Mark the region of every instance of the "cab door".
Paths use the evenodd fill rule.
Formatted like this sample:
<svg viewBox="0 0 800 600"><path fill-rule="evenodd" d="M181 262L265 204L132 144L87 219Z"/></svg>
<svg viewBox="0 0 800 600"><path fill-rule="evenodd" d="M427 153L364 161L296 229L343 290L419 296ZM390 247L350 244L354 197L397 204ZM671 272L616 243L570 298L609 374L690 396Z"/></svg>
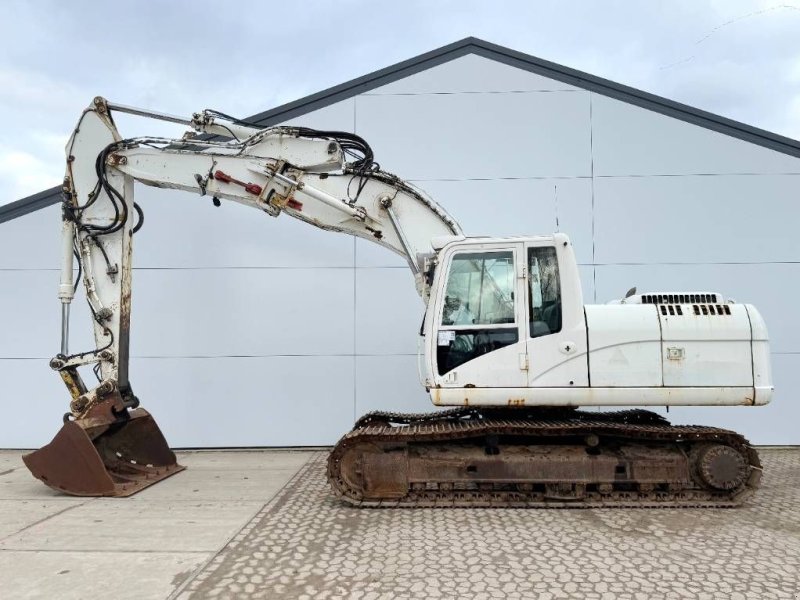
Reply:
<svg viewBox="0 0 800 600"><path fill-rule="evenodd" d="M439 285L439 292L434 314L433 341L436 351L431 353L435 386L460 388L483 387L523 388L527 386L526 338L524 325L525 305L523 243L499 243L471 244L451 247L443 253L444 279Z"/></svg>
<svg viewBox="0 0 800 600"><path fill-rule="evenodd" d="M571 244L564 234L556 234L553 239L525 243L526 314L525 318L528 361L528 386L541 388L548 387L585 387L589 386L587 333L579 275Z"/></svg>

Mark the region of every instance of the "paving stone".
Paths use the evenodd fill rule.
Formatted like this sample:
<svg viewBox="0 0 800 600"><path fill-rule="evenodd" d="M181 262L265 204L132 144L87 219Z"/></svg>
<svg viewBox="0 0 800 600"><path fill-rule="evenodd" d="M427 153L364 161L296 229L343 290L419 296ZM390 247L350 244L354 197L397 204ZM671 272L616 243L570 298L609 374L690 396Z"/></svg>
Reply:
<svg viewBox="0 0 800 600"><path fill-rule="evenodd" d="M186 586L178 598L396 598L609 598L742 598L747 600L800 597L800 450L761 450L765 473L761 491L744 507L737 509L599 509L577 510L459 509L357 509L342 504L332 496L325 479L326 453L320 451L222 552Z"/></svg>

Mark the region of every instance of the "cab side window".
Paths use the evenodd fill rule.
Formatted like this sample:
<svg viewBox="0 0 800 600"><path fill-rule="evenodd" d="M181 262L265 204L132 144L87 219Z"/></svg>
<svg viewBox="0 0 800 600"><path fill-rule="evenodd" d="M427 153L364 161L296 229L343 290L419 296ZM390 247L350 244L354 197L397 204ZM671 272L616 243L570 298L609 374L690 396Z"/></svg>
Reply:
<svg viewBox="0 0 800 600"><path fill-rule="evenodd" d="M537 247L528 249L529 312L530 330L530 336L534 338L555 333L561 330L562 320L560 281L555 247Z"/></svg>

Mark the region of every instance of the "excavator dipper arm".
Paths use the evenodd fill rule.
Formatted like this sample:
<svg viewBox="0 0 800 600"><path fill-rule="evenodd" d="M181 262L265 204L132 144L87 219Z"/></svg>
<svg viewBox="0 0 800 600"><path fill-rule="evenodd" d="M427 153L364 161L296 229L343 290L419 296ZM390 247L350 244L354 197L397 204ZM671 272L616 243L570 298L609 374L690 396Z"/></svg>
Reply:
<svg viewBox="0 0 800 600"><path fill-rule="evenodd" d="M378 168L368 143L353 133L320 131L299 127L255 127L213 111L202 111L189 119L113 104L98 97L82 115L67 145L67 170L63 187L62 263L59 296L62 303L61 351L49 363L62 377L72 397L64 426L50 445L24 458L33 473L51 486L70 493L90 495L128 495L180 469L152 417L142 409L132 389L128 371L133 237L145 218L133 195L134 181L155 187L170 188L245 204L274 217L286 214L323 229L350 234L375 242L404 257L415 276L418 291L426 302L429 294L423 273L426 257L432 256L431 238L462 235L459 225L440 206L408 183ZM78 284L73 282L74 259L81 269L86 296L93 319L96 349L69 353L69 308ZM122 139L112 118L115 111L190 125L194 130L180 139L145 137ZM87 385L77 370L92 364L99 381L93 388Z"/></svg>
<svg viewBox="0 0 800 600"><path fill-rule="evenodd" d="M243 203L275 217L285 213L320 228L355 235L376 243L403 256L416 276L418 290L425 299L427 292L421 271L425 257L432 253L431 238L461 235L460 227L441 207L402 179L378 169L367 142L350 133L324 132L297 127L247 128L239 125L228 134L250 134L242 140L172 139L149 137L121 139L111 116L113 106L99 98L84 113L68 145L68 167L64 185L63 269L59 295L65 308L73 297L73 255L79 259L88 301L94 318L96 351L78 354L68 354L66 316L61 354L53 360L53 367L62 371L84 364L99 363L102 381L126 391L129 386L127 369L131 287L132 239L144 216L133 200L133 182ZM192 122L202 133L226 131L220 126L196 114ZM81 416L81 402L77 402L72 416ZM147 111L120 107L143 116ZM155 118L179 119L153 112ZM82 389L79 381L73 392ZM347 154L356 156L348 163ZM87 392L76 395L86 399Z"/></svg>

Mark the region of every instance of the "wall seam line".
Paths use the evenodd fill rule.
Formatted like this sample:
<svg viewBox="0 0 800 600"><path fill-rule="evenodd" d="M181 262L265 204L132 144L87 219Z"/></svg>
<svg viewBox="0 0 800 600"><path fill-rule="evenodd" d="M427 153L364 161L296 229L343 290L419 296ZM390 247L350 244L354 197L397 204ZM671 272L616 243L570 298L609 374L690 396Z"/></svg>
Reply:
<svg viewBox="0 0 800 600"><path fill-rule="evenodd" d="M591 225L592 247L592 264L593 302L597 303L596 262L595 223L595 182L594 163L593 140L593 92L589 92L589 110L590 138L589 142L590 148L590 178L591 210L592 218Z"/></svg>
<svg viewBox="0 0 800 600"><path fill-rule="evenodd" d="M353 363L352 368L353 384L353 424L359 416L357 416L357 374L358 370L357 347L357 278L358 274L357 261L357 240L356 236L352 236L353 250L352 258L353 278L353 355L352 359ZM357 135L357 107L358 95L353 97L353 133Z"/></svg>

